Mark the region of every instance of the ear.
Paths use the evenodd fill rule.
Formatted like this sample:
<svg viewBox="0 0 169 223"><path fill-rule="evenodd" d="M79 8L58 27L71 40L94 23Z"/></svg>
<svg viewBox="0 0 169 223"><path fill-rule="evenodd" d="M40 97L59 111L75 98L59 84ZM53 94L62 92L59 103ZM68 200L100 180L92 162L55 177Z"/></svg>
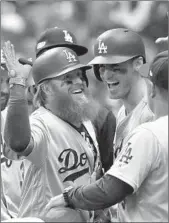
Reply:
<svg viewBox="0 0 169 223"><path fill-rule="evenodd" d="M41 87L42 91L47 95L47 94L51 94L52 91L51 86L49 82L42 84Z"/></svg>
<svg viewBox="0 0 169 223"><path fill-rule="evenodd" d="M133 64L134 69L137 71L139 71L143 64L143 58L141 57L137 57L139 58L134 59Z"/></svg>

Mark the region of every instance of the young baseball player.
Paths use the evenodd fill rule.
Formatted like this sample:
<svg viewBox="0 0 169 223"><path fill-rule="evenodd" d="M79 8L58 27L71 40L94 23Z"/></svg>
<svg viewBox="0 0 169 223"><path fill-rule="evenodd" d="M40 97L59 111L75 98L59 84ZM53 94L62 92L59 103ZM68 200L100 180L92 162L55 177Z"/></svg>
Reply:
<svg viewBox="0 0 169 223"><path fill-rule="evenodd" d="M152 83L152 93L150 97L152 107L151 108L155 115L155 121L142 124L134 129L129 136L113 165L103 178L90 185L75 187L77 188L66 188L63 194L53 198L52 198L46 208L48 214L53 207L64 206L88 210L95 210L108 207L117 203L120 203L118 209L118 217L120 222L168 222L168 50L157 55L152 63L151 70L149 73L149 78Z"/></svg>
<svg viewBox="0 0 169 223"><path fill-rule="evenodd" d="M91 98L87 88L88 84L88 80L86 76L86 70L92 67L80 64L77 56L75 52L69 48L64 47L52 48L42 53L35 61L31 70L37 89L35 97L35 103L41 106L29 117L25 94L26 87L26 83L31 67L27 65L21 66L15 58L14 48L8 41L3 48L8 66L10 81L10 94L7 118L5 128L5 139L7 146L4 152L6 156L15 159L20 159L25 158L31 162L31 164L24 181L22 196L18 217L26 217L31 216L44 219L44 209L50 198L62 192L64 188L70 185L80 185L95 181L97 174L101 172L100 157L94 130L91 122L97 113L97 103ZM86 211L78 212L70 210L66 213L63 209L52 216L53 220L63 221L67 219L70 221L86 221L90 219L92 214Z"/></svg>
<svg viewBox="0 0 169 223"><path fill-rule="evenodd" d="M94 71L96 76L100 81L102 80L106 83L110 93L110 97L113 99L121 99L123 105L120 110L117 117L117 123L115 136L114 143L114 158L116 158L118 154L121 150L123 143L128 134L136 127L142 123L149 121L153 119L153 114L148 105L147 100L147 92L150 92L147 88L147 82L143 75L146 76L146 74L141 74L140 71L142 67L146 62L145 49L144 44L140 36L136 33L127 29L120 28L116 29L109 30L100 35L97 39L94 46L94 52L95 58L88 64L94 65Z"/></svg>

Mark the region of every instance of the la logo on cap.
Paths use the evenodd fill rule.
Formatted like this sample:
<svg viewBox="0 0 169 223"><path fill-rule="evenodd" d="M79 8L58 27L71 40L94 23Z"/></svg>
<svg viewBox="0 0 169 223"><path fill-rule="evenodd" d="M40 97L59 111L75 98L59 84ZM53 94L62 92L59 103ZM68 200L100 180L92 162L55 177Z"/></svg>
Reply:
<svg viewBox="0 0 169 223"><path fill-rule="evenodd" d="M73 41L72 37L68 32L67 30L63 30L63 31L65 35L64 40L65 38L65 41L73 43Z"/></svg>
<svg viewBox="0 0 169 223"><path fill-rule="evenodd" d="M69 51L65 50L63 50L64 54L65 52L66 58L69 62L73 62L77 61L76 56Z"/></svg>
<svg viewBox="0 0 169 223"><path fill-rule="evenodd" d="M103 53L107 53L107 47L102 40L99 40L99 47L98 45L99 54Z"/></svg>

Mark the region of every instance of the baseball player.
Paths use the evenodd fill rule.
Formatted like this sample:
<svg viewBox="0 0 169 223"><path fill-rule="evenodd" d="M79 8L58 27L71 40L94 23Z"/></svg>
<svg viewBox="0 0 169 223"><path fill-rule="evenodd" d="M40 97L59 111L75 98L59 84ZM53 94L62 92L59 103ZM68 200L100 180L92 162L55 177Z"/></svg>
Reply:
<svg viewBox="0 0 169 223"><path fill-rule="evenodd" d="M22 66L15 59L13 45L8 41L3 48L5 55L9 71L10 82L10 94L7 118L5 128L5 139L7 146L4 152L6 157L13 159L20 159L25 158L31 162L31 164L24 181L22 196L18 217L27 217L31 216L44 219L44 209L50 198L62 192L65 187L72 184L79 185L94 181L101 169L99 152L95 135L94 129L90 121L95 117L95 111L97 114L97 104L91 99L87 89L88 81L85 71L92 67L80 64L79 60L75 52L69 48L64 47L52 48L42 53L35 61L32 68L28 65ZM41 106L31 115L30 120L29 119L25 95L26 81L30 71L31 70L37 89L35 97L35 102ZM87 221L93 215L89 212L77 212L69 210L67 214L63 210L59 211L52 218L57 221L63 220L60 216L64 213L64 221L66 218L70 221Z"/></svg>
<svg viewBox="0 0 169 223"><path fill-rule="evenodd" d="M9 79L6 71L1 69L1 221L13 218L17 216L19 204L20 203L21 191L21 187L23 179L22 176L22 170L21 161L17 162L14 161L14 162L4 157L2 150L4 143L2 134L4 129L4 125L6 113L6 108L9 96Z"/></svg>
<svg viewBox="0 0 169 223"><path fill-rule="evenodd" d="M148 105L147 98L147 92L149 92L149 89L147 89L147 74L140 73L140 71L146 62L145 49L144 44L140 36L136 33L130 30L122 28L115 29L109 30L100 35L97 39L94 46L94 52L95 58L88 64L94 65L94 71L96 76L100 81L103 80L107 85L112 99L122 99L123 105L120 110L117 117L117 123L115 136L114 143L114 158L116 158L121 150L123 142L129 133L136 127L142 123L152 120L154 116Z"/></svg>
<svg viewBox="0 0 169 223"><path fill-rule="evenodd" d="M134 129L129 135L127 140L123 146L121 151L110 170L106 173L104 177L92 184L87 186L81 186L74 188L70 187L65 189L64 193L56 197L52 198L46 208L47 213L52 208L59 206L64 206L83 209L84 210L95 210L113 205L120 202L118 210L118 217L120 222L168 222L168 50L157 55L152 63L151 70L149 73L149 78L152 82L153 88L151 96L152 104L152 109L155 115L155 121L142 124Z"/></svg>
<svg viewBox="0 0 169 223"><path fill-rule="evenodd" d="M3 139L3 135L5 123L7 112L7 106L9 95L9 80L5 64L6 63L3 54L2 49L1 52L1 221L7 220L7 221L11 219L12 218L16 218L21 198L21 194L24 177L29 166L29 162L27 161L13 161L9 159L6 158L3 153L3 149L5 146L4 140ZM32 112L32 96L31 92L28 92L28 87L27 90L27 99L29 102L29 113ZM29 88L30 90L33 84L34 84L31 76L28 81Z"/></svg>
<svg viewBox="0 0 169 223"><path fill-rule="evenodd" d="M110 168L113 162L113 146L112 142L114 138L116 125L116 119L111 110L106 108L105 103L100 100L100 99L104 94L101 89L103 85L101 87L101 82L99 86L93 86L90 88L91 92L92 92L96 91L100 95L96 97L94 97L95 100L99 99L98 100L101 105L99 109L98 115L96 117L92 122L95 128L96 134L96 136L98 143L102 164L102 168L106 171ZM66 29L61 28L57 27L47 28L44 32L43 31L37 41L37 43L35 49L37 59L41 54L47 50L58 47L66 47L72 49L78 56L82 56L88 52L87 48L81 45L77 44L77 42L76 38L73 33ZM32 65L33 63L22 58L21 57L19 61L23 64L28 64ZM88 75L89 81L90 83L90 72ZM98 89L99 87L99 92L98 92L97 87ZM92 72L91 75L93 75Z"/></svg>

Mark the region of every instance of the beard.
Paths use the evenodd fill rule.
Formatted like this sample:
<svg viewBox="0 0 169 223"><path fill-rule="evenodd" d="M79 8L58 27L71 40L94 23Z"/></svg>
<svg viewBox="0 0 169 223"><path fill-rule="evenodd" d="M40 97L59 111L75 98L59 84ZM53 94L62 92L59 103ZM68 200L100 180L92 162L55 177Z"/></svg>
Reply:
<svg viewBox="0 0 169 223"><path fill-rule="evenodd" d="M87 94L81 93L83 94L77 95L79 94L71 95L57 96L57 108L55 108L55 115L56 115L65 121L69 122L74 125L82 123L84 121L88 121L88 120L92 121L95 120L98 114L100 108L100 104L92 98L91 94L88 91Z"/></svg>

